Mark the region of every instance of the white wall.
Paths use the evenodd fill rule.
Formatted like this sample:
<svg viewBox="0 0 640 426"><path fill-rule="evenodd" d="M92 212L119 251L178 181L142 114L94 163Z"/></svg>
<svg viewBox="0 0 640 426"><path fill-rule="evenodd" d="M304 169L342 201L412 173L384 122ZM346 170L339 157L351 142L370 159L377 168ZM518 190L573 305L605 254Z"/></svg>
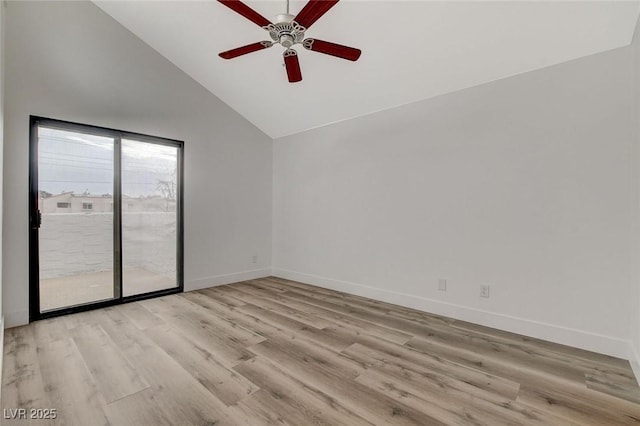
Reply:
<svg viewBox="0 0 640 426"><path fill-rule="evenodd" d="M275 140L274 145L273 274L354 293L613 355L627 357L631 330L632 303L630 234L632 215L634 152L633 130L632 49L623 48L409 105ZM491 298L479 298L481 284L491 285ZM439 277L448 279L448 291L437 291Z"/></svg>
<svg viewBox="0 0 640 426"><path fill-rule="evenodd" d="M633 287L630 297L633 302L633 309L632 316L630 320L632 337L632 348L630 356L630 360L637 379L640 383L640 21L637 22L632 44L634 81L632 93L634 94L634 129L635 151L634 155L635 163L633 182L635 186L634 191L633 203L634 207L633 228L630 234L632 241L632 275Z"/></svg>
<svg viewBox="0 0 640 426"><path fill-rule="evenodd" d="M0 187L2 186L3 178L2 166L3 148L4 134L3 136L4 122L4 75L5 61L4 59L5 51L4 47L5 43L5 3L3 0L0 4ZM2 226L0 226L0 366L3 365L4 318L2 304L2 296L4 285L4 281L2 278L2 254L3 250L2 235ZM2 224L3 212L3 198L0 196L0 224ZM2 383L2 368L0 368L0 383Z"/></svg>
<svg viewBox="0 0 640 426"><path fill-rule="evenodd" d="M4 196L5 200L4 234L5 247L11 248L3 253L4 308L7 326L26 323L28 319L28 138L30 114L185 140L185 290L269 274L271 242L271 166L272 144L269 138L90 2L9 2L7 9L6 41L5 174ZM253 255L258 255L258 263L252 264L250 260Z"/></svg>

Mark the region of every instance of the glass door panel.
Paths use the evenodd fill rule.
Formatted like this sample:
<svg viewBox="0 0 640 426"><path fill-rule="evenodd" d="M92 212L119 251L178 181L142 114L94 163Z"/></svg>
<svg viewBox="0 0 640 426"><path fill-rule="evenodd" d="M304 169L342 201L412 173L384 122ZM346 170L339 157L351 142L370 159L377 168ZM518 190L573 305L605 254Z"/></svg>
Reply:
<svg viewBox="0 0 640 426"><path fill-rule="evenodd" d="M178 287L178 213L178 147L127 139L122 139L121 145L122 229L122 250L123 296L129 296Z"/></svg>
<svg viewBox="0 0 640 426"><path fill-rule="evenodd" d="M39 279L40 311L44 312L116 298L114 282L114 219L113 215L114 165L114 139L69 131L38 126L38 206L41 216L41 226L39 230Z"/></svg>

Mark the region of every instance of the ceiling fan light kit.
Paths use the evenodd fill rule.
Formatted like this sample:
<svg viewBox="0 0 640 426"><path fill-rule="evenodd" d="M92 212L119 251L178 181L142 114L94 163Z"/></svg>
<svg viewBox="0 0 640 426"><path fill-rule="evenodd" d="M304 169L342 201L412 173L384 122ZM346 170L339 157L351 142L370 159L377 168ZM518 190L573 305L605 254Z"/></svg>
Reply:
<svg viewBox="0 0 640 426"><path fill-rule="evenodd" d="M289 82L293 83L301 81L302 77L297 52L290 47L300 43L305 49L349 60L356 61L362 52L358 49L321 40L309 38L305 39L305 31L339 1L337 0L310 0L296 16L289 14L289 0L287 0L287 13L279 14L274 17L273 23L243 3L239 0L218 0L219 2L268 31L272 41L262 41L237 48L220 53L219 56L224 59L230 59L271 47L275 44L279 44L286 49L283 54L284 62Z"/></svg>

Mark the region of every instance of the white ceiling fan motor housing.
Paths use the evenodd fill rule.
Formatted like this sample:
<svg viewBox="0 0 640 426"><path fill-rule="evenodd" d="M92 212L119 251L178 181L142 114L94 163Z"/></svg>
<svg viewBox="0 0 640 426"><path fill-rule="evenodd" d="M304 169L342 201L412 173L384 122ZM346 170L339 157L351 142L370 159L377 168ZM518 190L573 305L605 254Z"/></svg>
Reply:
<svg viewBox="0 0 640 426"><path fill-rule="evenodd" d="M273 20L275 22L263 28L269 32L270 36L274 42L282 45L283 47L288 48L298 43L301 43L304 38L304 33L306 29L294 21L295 16L287 13L276 15Z"/></svg>

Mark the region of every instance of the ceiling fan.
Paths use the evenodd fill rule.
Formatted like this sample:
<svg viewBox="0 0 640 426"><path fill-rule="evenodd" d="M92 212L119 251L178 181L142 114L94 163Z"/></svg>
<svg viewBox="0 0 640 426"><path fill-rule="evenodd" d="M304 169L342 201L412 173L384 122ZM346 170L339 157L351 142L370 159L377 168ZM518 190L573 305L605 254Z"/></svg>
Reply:
<svg viewBox="0 0 640 426"><path fill-rule="evenodd" d="M289 0L287 0L287 13L276 15L273 23L239 0L218 0L219 2L268 31L272 41L263 41L243 46L220 53L219 56L224 59L229 59L271 47L275 44L279 44L286 48L283 56L289 82L294 83L302 80L302 76L296 50L291 48L296 44L301 44L305 49L353 61L357 60L361 54L361 50L313 38L304 38L306 30L336 4L340 0L310 0L296 16L289 14Z"/></svg>

